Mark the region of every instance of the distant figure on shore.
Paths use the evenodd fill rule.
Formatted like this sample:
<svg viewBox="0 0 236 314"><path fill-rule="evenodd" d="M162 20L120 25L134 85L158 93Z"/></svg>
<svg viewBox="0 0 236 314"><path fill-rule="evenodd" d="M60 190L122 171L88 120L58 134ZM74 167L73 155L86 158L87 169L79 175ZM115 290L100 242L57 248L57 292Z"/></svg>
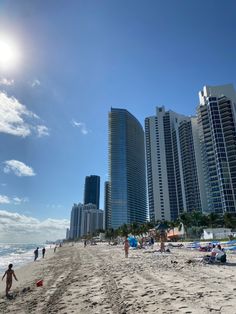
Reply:
<svg viewBox="0 0 236 314"><path fill-rule="evenodd" d="M154 242L154 238L152 236L150 239L150 245L153 250Z"/></svg>
<svg viewBox="0 0 236 314"><path fill-rule="evenodd" d="M56 252L57 246L56 244L54 248L54 254Z"/></svg>
<svg viewBox="0 0 236 314"><path fill-rule="evenodd" d="M6 294L7 298L9 296L9 292L11 288L12 284L12 277L14 277L17 282L18 280L14 272L14 270L12 270L13 264L9 264L8 269L9 270L6 270L2 278L2 281L6 275Z"/></svg>
<svg viewBox="0 0 236 314"><path fill-rule="evenodd" d="M42 249L42 257L44 258L46 250L45 247Z"/></svg>
<svg viewBox="0 0 236 314"><path fill-rule="evenodd" d="M38 252L39 248L37 246L37 248L34 252L34 261L36 261L38 257Z"/></svg>
<svg viewBox="0 0 236 314"><path fill-rule="evenodd" d="M87 245L87 241L85 239L84 241L84 247L88 246Z"/></svg>
<svg viewBox="0 0 236 314"><path fill-rule="evenodd" d="M128 238L126 236L124 243L125 257L128 258L129 248L130 245L129 244Z"/></svg>

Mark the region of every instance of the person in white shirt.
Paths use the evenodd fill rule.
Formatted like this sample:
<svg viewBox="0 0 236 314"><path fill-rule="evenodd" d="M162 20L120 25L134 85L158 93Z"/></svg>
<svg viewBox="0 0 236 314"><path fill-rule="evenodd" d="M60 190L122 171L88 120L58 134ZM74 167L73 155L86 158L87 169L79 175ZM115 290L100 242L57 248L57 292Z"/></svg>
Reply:
<svg viewBox="0 0 236 314"><path fill-rule="evenodd" d="M221 261L221 259L225 254L225 253L222 249L220 245L218 245L217 248L215 247L214 246L211 252L211 261L216 261L214 260Z"/></svg>

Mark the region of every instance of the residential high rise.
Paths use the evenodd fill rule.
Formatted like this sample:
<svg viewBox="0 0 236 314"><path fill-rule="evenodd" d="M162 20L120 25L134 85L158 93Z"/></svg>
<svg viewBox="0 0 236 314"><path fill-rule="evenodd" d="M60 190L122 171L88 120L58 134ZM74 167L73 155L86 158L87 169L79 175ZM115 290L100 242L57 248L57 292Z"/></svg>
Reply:
<svg viewBox="0 0 236 314"><path fill-rule="evenodd" d="M148 184L149 208L150 221L163 220L176 220L181 213L185 211L201 210L204 205L202 202L205 200L204 195L201 199L201 193L204 194L204 190L200 188L199 181L199 177L202 173L198 168L196 161L196 151L200 150L196 136L196 132L193 131L194 119L183 115L178 114L172 111L165 111L165 107L156 107L156 116L149 117L145 119L146 149Z"/></svg>
<svg viewBox="0 0 236 314"><path fill-rule="evenodd" d="M96 206L98 210L99 208L100 190L100 177L96 175L92 175L90 176L86 176L85 180L84 193L84 204L89 204L89 203L97 205Z"/></svg>
<svg viewBox="0 0 236 314"><path fill-rule="evenodd" d="M111 108L109 115L109 175L110 191L109 195L110 199L109 204L109 211L108 215L111 219L108 223L109 227L116 229L124 223L129 224L133 222L143 223L147 220L146 188L145 157L144 142L144 132L142 126L136 118L125 109L121 109Z"/></svg>
<svg viewBox="0 0 236 314"><path fill-rule="evenodd" d="M236 94L233 85L218 86L204 86L203 90L199 92L200 103L198 107L198 122L202 156L204 167L205 186L207 192L208 208L209 212L223 213L226 212L236 212Z"/></svg>
<svg viewBox="0 0 236 314"><path fill-rule="evenodd" d="M103 216L104 212L102 210L98 209L97 209L95 204L87 204L85 205L80 203L78 204L74 204L71 211L70 229L69 238L71 239L75 239L83 236L89 234L91 234L97 230L105 228L104 227L103 220Z"/></svg>
<svg viewBox="0 0 236 314"><path fill-rule="evenodd" d="M109 181L106 181L104 184L104 227L106 231L111 225L111 220L109 208L110 208L110 203L109 205L110 199L110 188Z"/></svg>
<svg viewBox="0 0 236 314"><path fill-rule="evenodd" d="M81 236L81 227L79 222L82 220L83 209L83 205L81 204L74 204L71 211L70 226L70 236L69 234L70 239L75 239Z"/></svg>

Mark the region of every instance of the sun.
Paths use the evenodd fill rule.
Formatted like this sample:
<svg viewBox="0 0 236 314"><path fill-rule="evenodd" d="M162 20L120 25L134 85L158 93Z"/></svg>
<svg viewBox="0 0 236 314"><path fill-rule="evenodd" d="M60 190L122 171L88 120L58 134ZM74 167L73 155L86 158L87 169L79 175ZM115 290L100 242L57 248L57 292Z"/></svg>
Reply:
<svg viewBox="0 0 236 314"><path fill-rule="evenodd" d="M0 36L0 67L3 69L8 69L16 66L19 60L19 52L15 44L9 39Z"/></svg>

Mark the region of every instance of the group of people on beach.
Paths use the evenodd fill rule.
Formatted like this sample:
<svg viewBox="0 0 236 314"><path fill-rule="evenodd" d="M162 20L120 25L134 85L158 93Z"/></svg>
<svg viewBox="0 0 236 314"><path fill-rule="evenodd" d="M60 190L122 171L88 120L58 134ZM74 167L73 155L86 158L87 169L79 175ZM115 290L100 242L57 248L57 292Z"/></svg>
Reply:
<svg viewBox="0 0 236 314"><path fill-rule="evenodd" d="M203 261L209 263L219 262L224 263L226 262L226 254L224 250L219 243L217 246L214 243L211 248L211 254L209 255L204 256Z"/></svg>
<svg viewBox="0 0 236 314"><path fill-rule="evenodd" d="M34 261L36 261L38 257L39 253L39 247L37 247L34 252ZM43 247L42 250L42 258L44 258L46 251L45 247Z"/></svg>
<svg viewBox="0 0 236 314"><path fill-rule="evenodd" d="M8 267L8 268L5 272L2 278L2 281L6 276L6 297L10 297L9 292L12 286L12 281L14 276L14 278L17 282L18 280L13 269L13 264L9 264ZM39 247L37 247L34 251L34 261L36 261L38 257L39 253ZM42 249L42 258L46 257L45 256L46 250L44 246Z"/></svg>

